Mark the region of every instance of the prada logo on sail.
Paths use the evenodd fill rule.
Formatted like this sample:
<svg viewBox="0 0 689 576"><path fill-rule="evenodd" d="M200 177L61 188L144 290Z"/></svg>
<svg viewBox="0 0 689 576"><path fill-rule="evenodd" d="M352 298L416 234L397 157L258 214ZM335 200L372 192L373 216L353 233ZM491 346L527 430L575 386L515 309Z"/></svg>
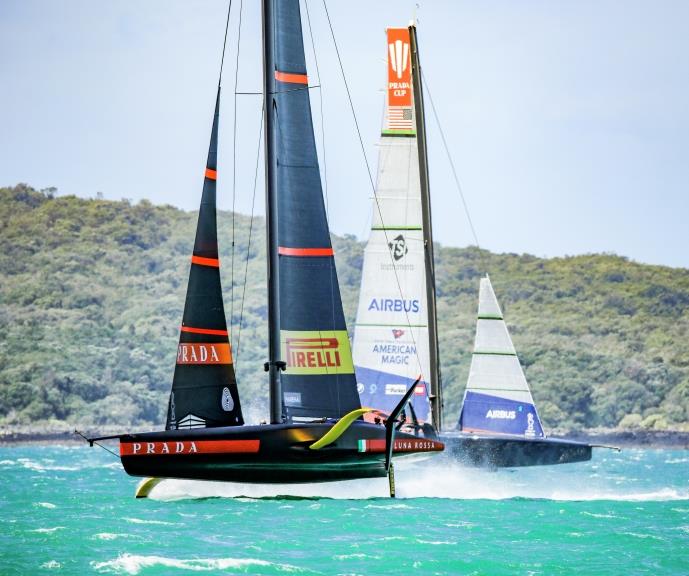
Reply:
<svg viewBox="0 0 689 576"><path fill-rule="evenodd" d="M229 343L180 343L178 347L177 364L232 364L232 357Z"/></svg>
<svg viewBox="0 0 689 576"><path fill-rule="evenodd" d="M290 331L282 330L281 334L282 354L286 361L288 374L338 374L354 372L347 331Z"/></svg>

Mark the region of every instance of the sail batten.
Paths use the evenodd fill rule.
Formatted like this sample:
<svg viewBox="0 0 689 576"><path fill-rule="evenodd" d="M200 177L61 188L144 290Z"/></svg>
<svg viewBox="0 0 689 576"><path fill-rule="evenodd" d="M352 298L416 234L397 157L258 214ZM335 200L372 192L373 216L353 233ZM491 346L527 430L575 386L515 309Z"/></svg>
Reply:
<svg viewBox="0 0 689 576"><path fill-rule="evenodd" d="M459 421L460 430L472 432L519 435L527 437L544 437L544 432L526 379L488 276L480 280L478 315L475 342L470 371Z"/></svg>

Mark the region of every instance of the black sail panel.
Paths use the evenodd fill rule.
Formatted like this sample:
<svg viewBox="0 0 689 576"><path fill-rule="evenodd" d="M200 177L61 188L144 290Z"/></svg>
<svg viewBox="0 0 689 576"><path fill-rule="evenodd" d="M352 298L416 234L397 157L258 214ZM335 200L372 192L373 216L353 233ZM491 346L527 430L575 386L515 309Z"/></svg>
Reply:
<svg viewBox="0 0 689 576"><path fill-rule="evenodd" d="M283 410L288 418L337 418L360 406L351 354L323 198L311 113L298 0L273 0L276 28L268 61L274 72L273 95L270 111L273 115L273 130L275 182L277 196L281 357L287 365L282 377Z"/></svg>
<svg viewBox="0 0 689 576"><path fill-rule="evenodd" d="M232 426L244 424L234 371L221 290L217 236L216 205L217 141L220 90L218 88L212 131L191 265L175 370L168 408L166 429L202 427Z"/></svg>

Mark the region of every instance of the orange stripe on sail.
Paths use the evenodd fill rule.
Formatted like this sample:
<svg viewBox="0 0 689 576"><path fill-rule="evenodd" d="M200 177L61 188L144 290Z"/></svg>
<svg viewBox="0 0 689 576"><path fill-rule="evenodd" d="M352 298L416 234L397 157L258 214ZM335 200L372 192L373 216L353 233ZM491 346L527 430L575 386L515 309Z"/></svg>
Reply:
<svg viewBox="0 0 689 576"><path fill-rule="evenodd" d="M278 252L280 255L293 256L314 257L323 256L334 256L333 248L297 248L279 247Z"/></svg>
<svg viewBox="0 0 689 576"><path fill-rule="evenodd" d="M183 332L199 334L225 336L229 335L227 330L221 330L200 328L185 326L183 326L179 329Z"/></svg>
<svg viewBox="0 0 689 576"><path fill-rule="evenodd" d="M205 173L205 177L211 180L217 180L217 171L209 168L206 168Z"/></svg>
<svg viewBox="0 0 689 576"><path fill-rule="evenodd" d="M202 257L193 255L191 261L194 264L205 266L219 268L220 264L218 259Z"/></svg>
<svg viewBox="0 0 689 576"><path fill-rule="evenodd" d="M303 84L308 85L308 78L306 74L297 74L275 71L275 79L282 82L290 83Z"/></svg>

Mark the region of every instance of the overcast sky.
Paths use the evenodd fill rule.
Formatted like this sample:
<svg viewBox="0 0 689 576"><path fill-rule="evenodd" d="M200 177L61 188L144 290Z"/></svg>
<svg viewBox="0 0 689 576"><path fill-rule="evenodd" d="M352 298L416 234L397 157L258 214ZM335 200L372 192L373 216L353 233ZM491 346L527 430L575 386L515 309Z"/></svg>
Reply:
<svg viewBox="0 0 689 576"><path fill-rule="evenodd" d="M371 168L375 172L385 77L385 27L406 25L416 11L422 63L482 247L495 251L554 256L610 251L642 262L689 267L689 2L682 0L528 0L434 1L328 0L328 5ZM0 186L26 182L37 188L56 186L61 194L141 199L195 210L199 202L225 25L227 0L61 0L0 0ZM320 77L316 73L308 31L306 37L311 85L322 84L311 91L317 138L322 153L319 98L323 98L329 212L332 231L366 237L370 219L370 185L326 21L322 0L308 0ZM430 108L427 104L435 239L446 245L465 246L473 241ZM232 208L234 89L239 0L234 0L223 81L218 205ZM251 95L237 96L237 138L236 209L250 212L261 98ZM259 1L244 0L237 91L254 92L261 89ZM263 213L262 173L256 211Z"/></svg>

